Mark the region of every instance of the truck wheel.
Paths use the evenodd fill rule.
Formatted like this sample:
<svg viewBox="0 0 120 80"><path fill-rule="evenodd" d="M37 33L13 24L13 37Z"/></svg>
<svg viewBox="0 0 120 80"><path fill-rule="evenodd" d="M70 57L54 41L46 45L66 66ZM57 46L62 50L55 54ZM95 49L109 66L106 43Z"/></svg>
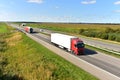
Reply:
<svg viewBox="0 0 120 80"><path fill-rule="evenodd" d="M84 55L84 51L83 53L82 51L80 55Z"/></svg>
<svg viewBox="0 0 120 80"><path fill-rule="evenodd" d="M75 54L74 51L71 51L71 54Z"/></svg>

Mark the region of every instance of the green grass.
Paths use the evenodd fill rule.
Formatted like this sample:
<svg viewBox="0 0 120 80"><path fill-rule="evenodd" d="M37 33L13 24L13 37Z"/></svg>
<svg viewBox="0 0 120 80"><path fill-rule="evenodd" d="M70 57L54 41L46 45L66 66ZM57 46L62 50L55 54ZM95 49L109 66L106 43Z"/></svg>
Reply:
<svg viewBox="0 0 120 80"><path fill-rule="evenodd" d="M4 22L0 22L0 34L3 33L12 33L15 29L9 26L5 23Z"/></svg>
<svg viewBox="0 0 120 80"><path fill-rule="evenodd" d="M29 26L41 28L46 29L57 31L65 32L70 33L77 35L83 35L89 37L93 37L102 39L106 40L117 41L115 42L120 42L120 36L119 38L120 32L120 25L118 24L114 25L116 24L69 24L65 23L67 24L63 23L28 23L27 25Z"/></svg>
<svg viewBox="0 0 120 80"><path fill-rule="evenodd" d="M92 79L92 77L85 72L81 69L78 68L62 58L57 55L44 47L35 42L33 45L37 48L38 52L44 53L43 57L44 55L44 58L43 59L46 66L47 67L46 63L47 64L50 63L50 64L54 64L54 66L56 66L55 70L53 70L53 74L55 78L56 76L56 79L61 79L59 80L64 79L68 79L73 80L74 79L79 80L77 79L84 80L90 79L90 78L93 80L94 78ZM30 44L34 42L34 40L33 42L32 39ZM40 55L42 55L41 53Z"/></svg>
<svg viewBox="0 0 120 80"><path fill-rule="evenodd" d="M3 35L0 39L3 37L5 38L2 40L6 42L6 45L4 45L8 48L4 51L1 51L0 54L0 79L5 80L59 80L57 79L62 80L99 80L90 74L72 64L64 59L60 57L54 53L36 42L32 40L24 34L23 34L19 32L14 32L14 33L6 35Z"/></svg>
<svg viewBox="0 0 120 80"><path fill-rule="evenodd" d="M120 29L120 25L116 25L112 24L114 25L110 24L72 24L58 23L28 23L27 25L34 27L38 27L43 28L54 30L65 31L76 33L79 32L80 29L90 29L94 30L101 31L105 30L106 28L119 29Z"/></svg>
<svg viewBox="0 0 120 80"><path fill-rule="evenodd" d="M7 27L8 26L4 23L0 23L0 33L4 33L8 32Z"/></svg>

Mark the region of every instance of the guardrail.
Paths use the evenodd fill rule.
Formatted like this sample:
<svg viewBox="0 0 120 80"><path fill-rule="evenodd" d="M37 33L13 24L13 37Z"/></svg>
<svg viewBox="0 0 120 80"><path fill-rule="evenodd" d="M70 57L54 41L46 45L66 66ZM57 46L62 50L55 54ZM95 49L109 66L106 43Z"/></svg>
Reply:
<svg viewBox="0 0 120 80"><path fill-rule="evenodd" d="M88 45L109 52L120 55L120 52L117 52L118 51L111 50L106 48L103 48L99 46L93 45L92 44L87 44ZM86 43L85 43L86 44Z"/></svg>

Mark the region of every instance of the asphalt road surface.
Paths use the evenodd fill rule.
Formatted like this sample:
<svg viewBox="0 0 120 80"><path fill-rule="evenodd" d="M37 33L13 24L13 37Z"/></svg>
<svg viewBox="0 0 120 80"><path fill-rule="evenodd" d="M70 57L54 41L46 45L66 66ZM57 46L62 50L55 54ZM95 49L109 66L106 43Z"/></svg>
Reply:
<svg viewBox="0 0 120 80"><path fill-rule="evenodd" d="M84 41L84 43L90 45L101 48L106 49L110 51L114 51L119 52L120 55L120 44L115 44L108 42L104 42L99 40L95 40L93 39L80 37L80 39ZM50 34L55 32L56 31L45 30L47 29L42 29L42 32L45 33ZM34 31L39 32L40 32L41 29L37 28L34 28Z"/></svg>
<svg viewBox="0 0 120 80"><path fill-rule="evenodd" d="M84 38L80 38L87 44L92 45L102 48L115 51L120 52L120 45L118 44L114 44L106 42L95 40Z"/></svg>
<svg viewBox="0 0 120 80"><path fill-rule="evenodd" d="M84 41L84 43L85 43L89 45L95 46L100 48L107 49L113 51L119 52L120 54L120 44L114 44L109 42L105 42L98 40L91 39L87 38L80 37L80 39ZM43 29L43 32L49 34L54 33L54 31L50 31L50 30ZM35 28L35 31L40 31L40 29L39 28Z"/></svg>
<svg viewBox="0 0 120 80"><path fill-rule="evenodd" d="M107 71L119 77L120 77L120 59L115 58L111 56L98 52L92 50L86 49L85 50L85 55L77 56L75 57L78 57L88 62L89 63L90 63L98 67L102 68L102 69ZM39 33L34 33L36 34L31 34L34 36L38 38L43 40L48 43L51 44L50 41L50 37ZM71 55L73 55L72 53Z"/></svg>

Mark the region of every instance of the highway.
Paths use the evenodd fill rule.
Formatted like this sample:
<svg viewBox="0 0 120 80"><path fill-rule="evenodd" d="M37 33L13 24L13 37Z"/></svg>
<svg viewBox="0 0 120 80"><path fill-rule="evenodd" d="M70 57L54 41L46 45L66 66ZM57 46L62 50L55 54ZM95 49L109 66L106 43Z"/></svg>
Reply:
<svg viewBox="0 0 120 80"><path fill-rule="evenodd" d="M120 77L120 71L119 73L120 69L120 59L115 58L101 53L99 52L94 51L87 49L85 49L85 55L79 56L75 56L78 57L92 64L105 70L119 77ZM34 33L36 34L31 34L34 36L38 38L43 40L48 43L51 44L50 41L50 37L39 33Z"/></svg>
<svg viewBox="0 0 120 80"><path fill-rule="evenodd" d="M114 44L109 42L105 42L98 40L88 38L82 37L79 38L84 41L84 43L89 45L103 49L107 50L108 51L117 52L117 54L120 54L120 44ZM47 34L50 34L55 32L57 31L52 31L44 29L43 28L43 32ZM40 32L40 29L39 28L35 28L34 27L35 31ZM59 33L60 33L60 32L59 31Z"/></svg>
<svg viewBox="0 0 120 80"><path fill-rule="evenodd" d="M67 60L71 62L79 67L80 67L92 74L96 76L102 80L120 80L120 59L114 57L98 52L87 49L85 49L85 55L77 56L76 56L65 51L56 47L57 48L53 47L56 49L51 48L54 46L50 43L50 37L46 35L38 33L35 33L31 34L26 34L29 36L33 39L36 38L36 41L42 41L41 44L42 44L50 49L54 51L57 50L56 53L58 53L58 50L60 54L58 54ZM17 26L15 25L10 25L15 27ZM82 63L84 62L84 64L86 64L83 66L81 65L83 65ZM47 47L50 46L52 47ZM72 59L71 57L72 55ZM84 61L85 61L86 61L85 63ZM87 66L85 66L86 65L87 64ZM66 56L63 56L64 55ZM82 61L83 60L83 62Z"/></svg>
<svg viewBox="0 0 120 80"><path fill-rule="evenodd" d="M106 42L96 40L84 38L81 38L85 43L91 45L95 46L106 49L113 51L116 51L120 53L120 45L118 44L114 44Z"/></svg>
<svg viewBox="0 0 120 80"><path fill-rule="evenodd" d="M88 38L82 37L79 38L84 41L85 44L91 45L99 48L106 49L109 51L113 51L114 52L115 51L119 53L120 55L120 44L114 44L109 42L105 42L98 40ZM46 32L48 34L56 32L57 31L52 31L43 29L45 34ZM35 31L39 31L40 29L39 28L35 28Z"/></svg>

